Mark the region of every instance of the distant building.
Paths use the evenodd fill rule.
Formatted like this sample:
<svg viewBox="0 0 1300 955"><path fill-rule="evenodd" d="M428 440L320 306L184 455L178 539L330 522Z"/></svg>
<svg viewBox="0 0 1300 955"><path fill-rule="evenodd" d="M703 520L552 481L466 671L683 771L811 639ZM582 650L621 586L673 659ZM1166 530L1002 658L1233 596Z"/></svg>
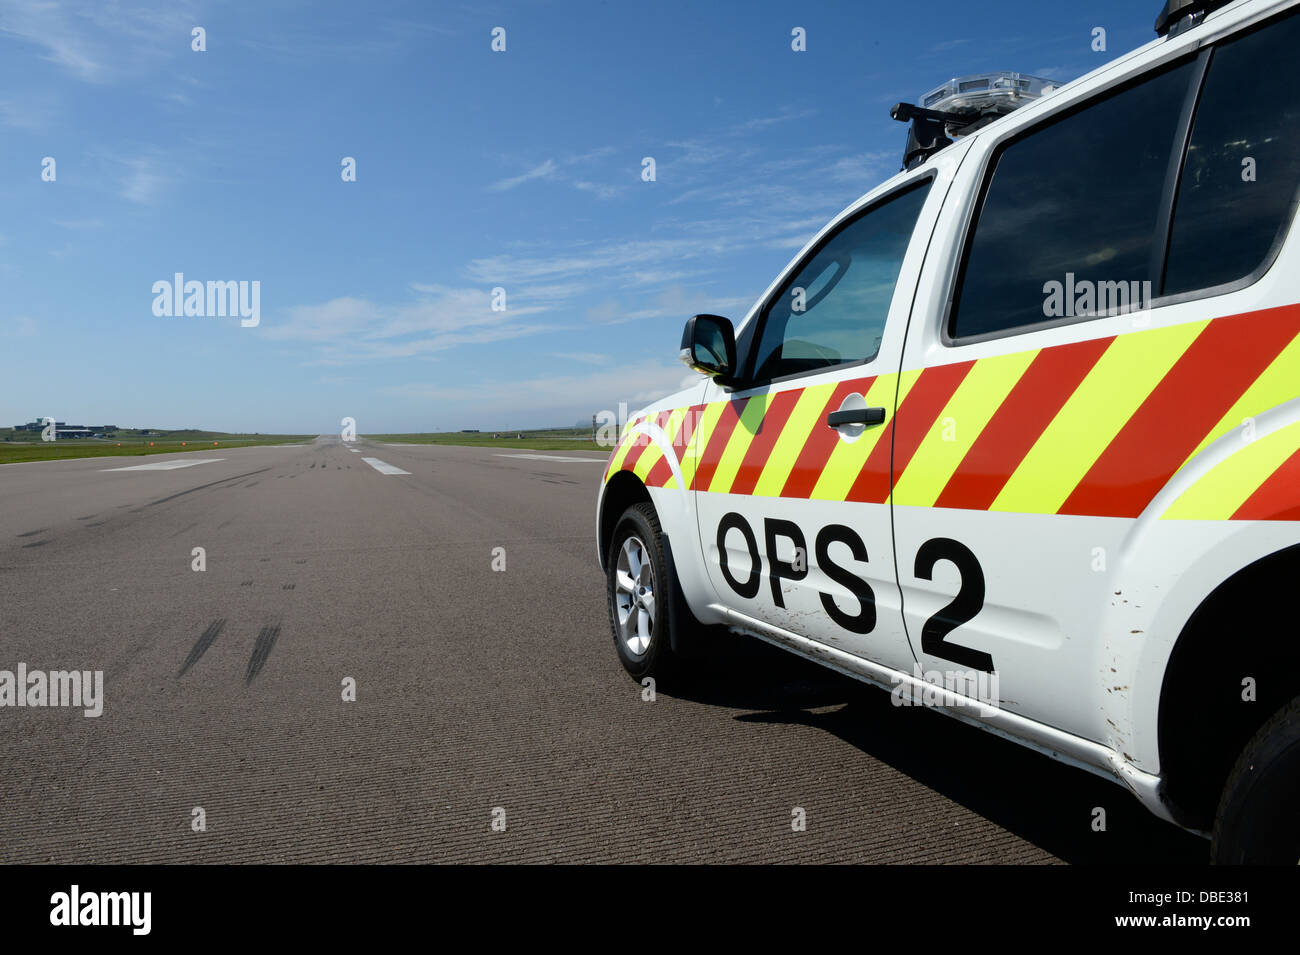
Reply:
<svg viewBox="0 0 1300 955"><path fill-rule="evenodd" d="M71 425L61 421L54 421L54 428L55 438L75 438L97 436L112 433L119 429L116 425L89 426L81 425ZM42 433L46 425L42 419L27 423L13 426L15 431Z"/></svg>

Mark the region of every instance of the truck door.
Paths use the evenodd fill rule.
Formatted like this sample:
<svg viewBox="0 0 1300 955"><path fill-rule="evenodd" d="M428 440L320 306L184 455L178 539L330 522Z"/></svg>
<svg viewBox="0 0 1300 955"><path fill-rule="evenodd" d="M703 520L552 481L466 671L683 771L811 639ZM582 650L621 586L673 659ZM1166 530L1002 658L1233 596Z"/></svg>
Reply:
<svg viewBox="0 0 1300 955"><path fill-rule="evenodd" d="M890 442L887 437L899 388L898 370L908 316L926 246L956 159L896 182L839 218L771 287L739 334L742 383L732 388L708 384L689 467L706 564L721 605L765 624L891 665L911 667L914 659L902 628L889 513Z"/></svg>
<svg viewBox="0 0 1300 955"><path fill-rule="evenodd" d="M1120 602L1144 599L1116 585L1136 540L1173 532L1144 514L1171 477L1207 445L1259 411L1297 332L1294 310L1257 311L1259 282L1295 197L1297 163L1277 142L1262 62L1268 62L1266 31L1180 57L1151 72L1141 63L1081 101L1063 100L1034 124L974 140L935 231L903 358L904 377L918 375L895 415L893 514L904 618L912 645L925 672L977 674L1007 709L1123 750L1123 730L1108 723L1098 697L1130 689L1111 675L1128 634L1104 632L1103 616ZM1242 181L1242 157L1267 151L1276 177L1264 191Z"/></svg>

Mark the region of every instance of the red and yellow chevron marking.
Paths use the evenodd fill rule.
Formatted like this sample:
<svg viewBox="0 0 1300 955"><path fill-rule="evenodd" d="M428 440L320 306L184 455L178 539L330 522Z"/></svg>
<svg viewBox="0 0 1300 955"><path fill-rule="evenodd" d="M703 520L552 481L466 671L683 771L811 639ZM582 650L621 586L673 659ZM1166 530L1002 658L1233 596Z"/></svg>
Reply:
<svg viewBox="0 0 1300 955"><path fill-rule="evenodd" d="M1177 472L1209 444L1268 409L1300 396L1300 305L1284 307L892 374L776 391L655 414L655 422L669 436L687 489L756 496L881 503L994 511L1137 517ZM1169 508L1166 519L1300 519L1300 431L1294 426L1270 434L1207 473ZM677 487L665 450L627 431L605 475L630 469L651 487ZM867 405L887 408L886 420L849 444L824 422L852 392L865 395Z"/></svg>
<svg viewBox="0 0 1300 955"><path fill-rule="evenodd" d="M1167 520L1217 520L1240 519L1265 520L1300 520L1300 486L1295 482L1300 475L1300 424L1292 424L1250 441L1243 435L1243 447L1211 469L1179 496L1160 517Z"/></svg>
<svg viewBox="0 0 1300 955"><path fill-rule="evenodd" d="M673 409L634 419L627 424L619 444L611 455L605 474L606 481L621 470L632 471L646 486L670 488L677 488L677 483L672 466L661 445L645 433L636 431L637 426L643 423L651 423L660 429L669 439L672 451L680 469L686 449L690 444L694 423L700 417L701 405L688 408Z"/></svg>

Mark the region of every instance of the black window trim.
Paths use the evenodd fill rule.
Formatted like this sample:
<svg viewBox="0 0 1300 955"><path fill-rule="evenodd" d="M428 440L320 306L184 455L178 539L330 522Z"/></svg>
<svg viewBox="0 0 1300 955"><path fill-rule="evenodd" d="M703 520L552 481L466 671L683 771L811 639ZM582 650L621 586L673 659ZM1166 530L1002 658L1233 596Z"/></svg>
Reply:
<svg viewBox="0 0 1300 955"><path fill-rule="evenodd" d="M865 359L834 364L761 380L751 377L770 310L788 291L790 282L832 241L846 229L885 204L924 186L932 186L938 177L937 169L929 168L872 201L843 220L820 240L788 270L787 277L762 304L754 318L754 328L744 360L743 376L728 388L732 391L743 391L869 364L877 359L884 344L884 334L875 354ZM908 251L912 247L909 238ZM888 320L884 329L888 332Z"/></svg>
<svg viewBox="0 0 1300 955"><path fill-rule="evenodd" d="M1174 146L1171 150L1165 176L1163 191L1157 211L1157 217L1148 268L1155 294L1152 305L1163 297L1178 193L1181 185L1194 125L1215 48L1209 45L1198 52L1195 69L1190 80L1174 136Z"/></svg>
<svg viewBox="0 0 1300 955"><path fill-rule="evenodd" d="M1250 273L1238 279L1217 285L1171 294L1163 294L1163 284L1167 274L1168 260L1167 250L1160 276L1162 291L1152 303L1153 307L1176 304L1229 294L1246 288L1261 280L1273 267L1293 229L1300 206L1300 186L1298 186L1268 249L1257 267ZM1245 38L1286 19L1300 16L1300 7L1290 7L1232 33L1218 37L1204 48L1212 55L1220 46ZM1186 155L1194 130L1195 114L1192 115L1179 165L1179 180L1186 165ZM1167 241L1172 242L1173 221L1177 214L1175 189L1168 225ZM1209 70L1207 61L1207 67L1201 78L1201 88L1197 92L1197 111Z"/></svg>
<svg viewBox="0 0 1300 955"><path fill-rule="evenodd" d="M954 337L951 332L975 232L997 164L1006 149L1034 133L1070 117L1114 95L1118 95L1164 71L1176 69L1190 62L1199 61L1189 81L1187 97L1175 131L1174 144L1182 144L1179 153L1171 149L1170 166L1178 163L1174 177L1167 173L1154 242L1163 242L1164 249L1154 286L1160 289L1148 304L1151 309L1229 294L1256 284L1271 270L1291 232L1300 209L1299 188L1268 251L1254 272L1230 282L1168 295L1163 293L1177 194L1196 117L1213 53L1219 46L1246 37L1291 16L1300 16L1300 9L1290 7L1273 16L1207 42L1100 91L1008 136L996 145L985 160L977 200L969 207L961 234L962 250L954 269L950 271L948 290L941 317L939 339L945 348L954 348L1127 314L1139 310L1131 307L1110 314L1055 318L982 334ZM1153 242L1153 259L1157 251Z"/></svg>

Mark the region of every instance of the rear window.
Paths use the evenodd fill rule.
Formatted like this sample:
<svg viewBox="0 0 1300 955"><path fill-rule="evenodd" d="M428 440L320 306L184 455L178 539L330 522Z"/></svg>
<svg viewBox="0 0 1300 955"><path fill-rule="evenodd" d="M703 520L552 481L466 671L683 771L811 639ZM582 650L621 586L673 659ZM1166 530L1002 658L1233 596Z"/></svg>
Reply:
<svg viewBox="0 0 1300 955"><path fill-rule="evenodd" d="M964 262L949 332L954 338L986 335L1052 320L1045 284L1079 287L1084 283L1126 283L1152 281L1151 266L1155 230L1177 126L1195 64L1188 62L1118 92L1006 143L995 157Z"/></svg>
<svg viewBox="0 0 1300 955"><path fill-rule="evenodd" d="M1300 11L1292 11L1214 47L1188 134L1179 128L1198 65L1188 61L1035 128L1001 146L992 161L960 271L948 328L951 338L971 338L1122 310L1164 295L1184 295L1239 286L1268 268L1289 228L1300 194L1300 71L1294 66L1294 52L1300 45ZM1062 303L1062 298L1084 287L1096 291L1093 310ZM1171 167L1178 171L1177 194L1169 201ZM1133 293L1122 301L1115 291Z"/></svg>
<svg viewBox="0 0 1300 955"><path fill-rule="evenodd" d="M1300 16L1294 15L1216 47L1196 115L1175 206L1164 292L1176 294L1237 282L1269 264L1292 219L1300 181L1300 72L1294 59L1300 39Z"/></svg>

